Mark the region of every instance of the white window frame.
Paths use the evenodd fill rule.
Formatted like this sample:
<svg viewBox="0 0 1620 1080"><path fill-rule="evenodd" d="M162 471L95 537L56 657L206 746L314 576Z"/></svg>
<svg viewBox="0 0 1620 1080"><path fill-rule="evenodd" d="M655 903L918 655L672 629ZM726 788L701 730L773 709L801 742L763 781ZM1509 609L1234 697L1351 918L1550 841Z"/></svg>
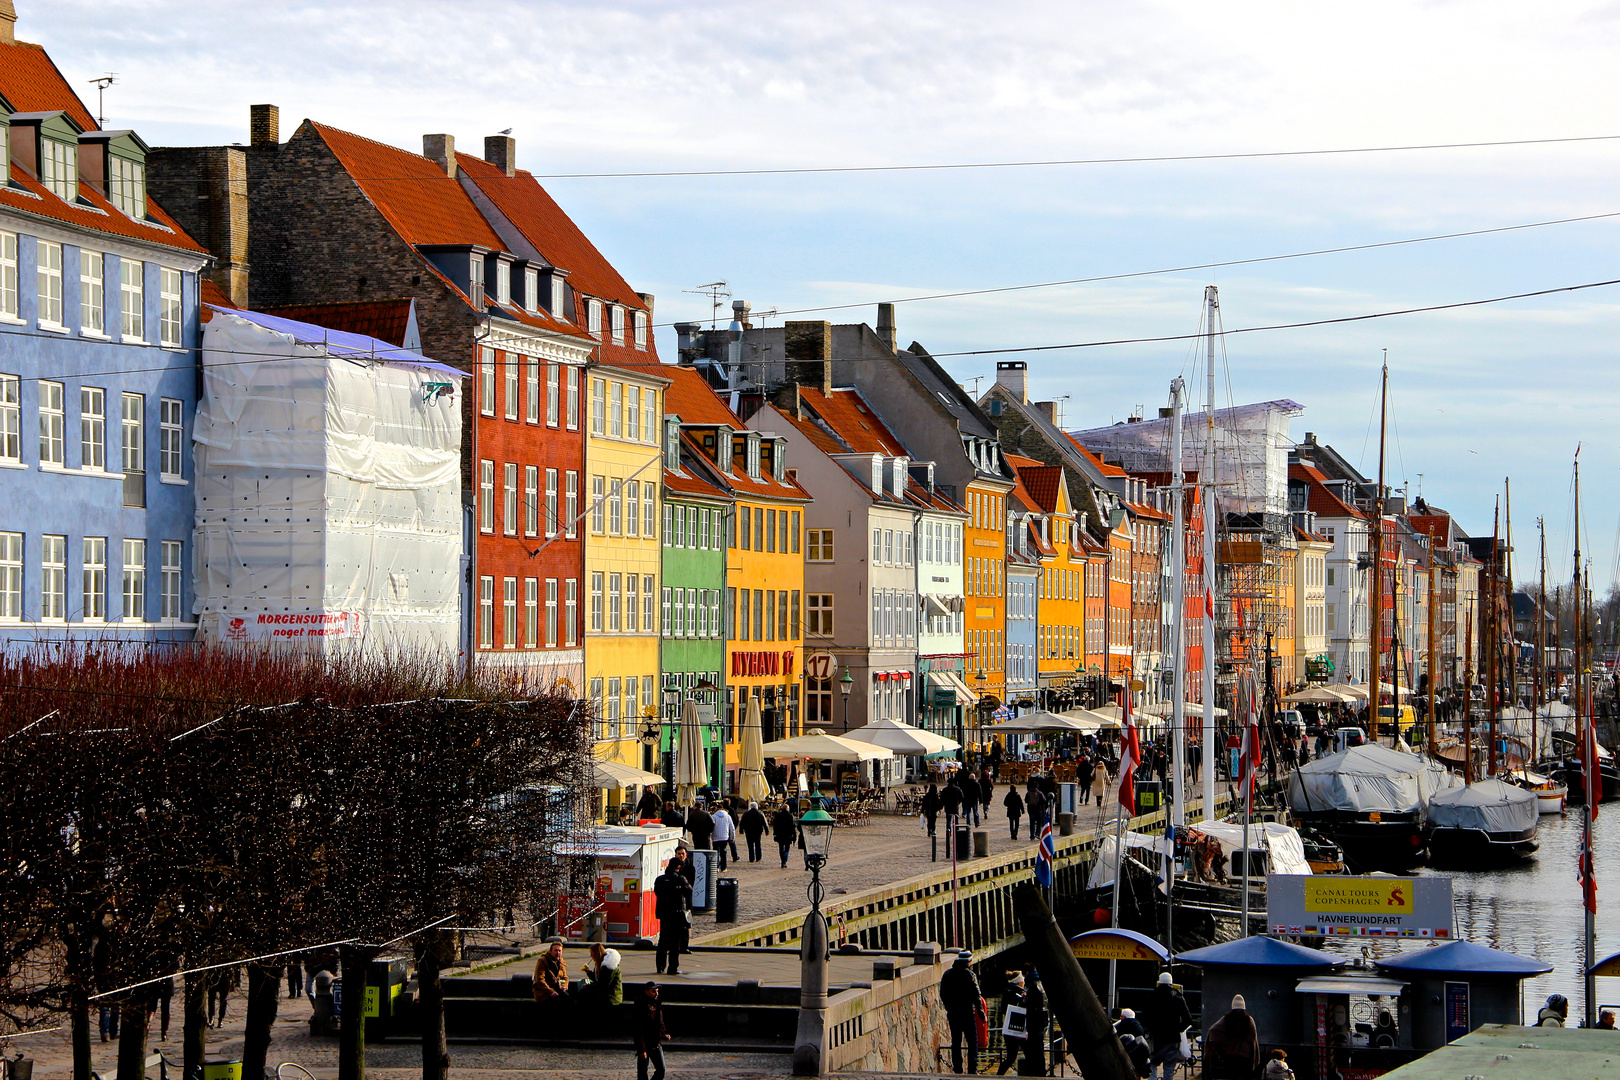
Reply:
<svg viewBox="0 0 1620 1080"><path fill-rule="evenodd" d="M80 306L80 333L89 336L105 336L105 258L103 253L82 248L79 252L81 301Z"/></svg>
<svg viewBox="0 0 1620 1080"><path fill-rule="evenodd" d="M161 542L160 555L161 559L160 570L161 618L164 622L176 622L182 618L181 600L183 541L165 540Z"/></svg>
<svg viewBox="0 0 1620 1080"><path fill-rule="evenodd" d="M579 579L570 578L565 581L564 633L565 637L564 645L568 647L576 647L578 639L578 591Z"/></svg>
<svg viewBox="0 0 1620 1080"><path fill-rule="evenodd" d="M602 335L602 301L594 298L587 301L587 331L591 336L600 340Z"/></svg>
<svg viewBox="0 0 1620 1080"><path fill-rule="evenodd" d="M515 463L504 463L503 474L503 534L509 536L518 535L519 501L519 465Z"/></svg>
<svg viewBox="0 0 1620 1080"><path fill-rule="evenodd" d="M632 440L640 439L641 426L640 421L641 410L640 403L640 393L635 386L629 384L627 388L625 407L625 419L626 437Z"/></svg>
<svg viewBox="0 0 1620 1080"><path fill-rule="evenodd" d="M592 477L590 516L591 520L591 532L595 535L606 535L606 499L607 489L605 476L597 474Z"/></svg>
<svg viewBox="0 0 1620 1080"><path fill-rule="evenodd" d="M591 381L591 434L600 436L606 433L606 380L594 377Z"/></svg>
<svg viewBox="0 0 1620 1080"><path fill-rule="evenodd" d="M20 376L0 373L0 462L20 465L20 416Z"/></svg>
<svg viewBox="0 0 1620 1080"><path fill-rule="evenodd" d="M556 648L558 641L558 579L546 578L545 645L549 648Z"/></svg>
<svg viewBox="0 0 1620 1080"><path fill-rule="evenodd" d="M634 340L635 347L639 350L646 351L648 342L648 317L645 311L636 311L633 316Z"/></svg>
<svg viewBox="0 0 1620 1080"><path fill-rule="evenodd" d="M624 438L624 407L623 400L625 385L619 382L615 381L610 383L608 391L609 404L608 409L608 434L615 438Z"/></svg>
<svg viewBox="0 0 1620 1080"><path fill-rule="evenodd" d="M565 475L564 531L567 539L576 539L579 516L578 508L579 472L569 469Z"/></svg>
<svg viewBox="0 0 1620 1080"><path fill-rule="evenodd" d="M104 622L106 617L107 585L106 537L86 537L82 541L82 563L81 616L85 622Z"/></svg>
<svg viewBox="0 0 1620 1080"><path fill-rule="evenodd" d="M494 521L494 497L495 462L484 458L480 463L479 486L479 528L482 533L493 533L495 528Z"/></svg>
<svg viewBox="0 0 1620 1080"><path fill-rule="evenodd" d="M506 352L504 366L504 419L516 421L519 417L519 407L521 375L521 358L512 352Z"/></svg>
<svg viewBox="0 0 1620 1080"><path fill-rule="evenodd" d="M493 349L486 346L481 349L478 375L480 410L481 415L494 417L496 408L496 390L495 353Z"/></svg>
<svg viewBox="0 0 1620 1080"><path fill-rule="evenodd" d="M124 214L134 220L143 220L147 215L144 163L128 159L112 154L107 154L108 185L108 200Z"/></svg>
<svg viewBox="0 0 1620 1080"><path fill-rule="evenodd" d="M546 364L546 424L550 427L557 427L560 423L560 392L561 368L556 364Z"/></svg>
<svg viewBox="0 0 1620 1080"><path fill-rule="evenodd" d="M566 287L564 279L556 275L552 275L550 281L550 314L555 318L562 321L565 317L566 305Z"/></svg>
<svg viewBox="0 0 1620 1080"><path fill-rule="evenodd" d="M605 577L604 572L596 571L591 573L589 582L590 586L589 631L597 633L603 632L605 617L604 599Z"/></svg>
<svg viewBox="0 0 1620 1080"><path fill-rule="evenodd" d="M54 139L41 138L39 150L39 176L41 183L66 203L77 203L79 184L78 180L77 145Z"/></svg>
<svg viewBox="0 0 1620 1080"><path fill-rule="evenodd" d="M658 391L653 388L644 388L642 392L642 441L651 444L657 444L657 435L658 419L661 414L658 404Z"/></svg>
<svg viewBox="0 0 1620 1080"><path fill-rule="evenodd" d="M623 345L625 341L625 307L614 303L610 308L610 330L612 343L616 345Z"/></svg>
<svg viewBox="0 0 1620 1080"><path fill-rule="evenodd" d="M518 630L518 578L507 576L502 580L502 611L503 649L513 649L517 648Z"/></svg>
<svg viewBox="0 0 1620 1080"><path fill-rule="evenodd" d="M18 234L7 231L0 231L0 318L9 321L19 321Z"/></svg>
<svg viewBox="0 0 1620 1080"><path fill-rule="evenodd" d="M558 526L558 470L554 468L546 468L545 508L545 536L549 538L557 536Z"/></svg>
<svg viewBox="0 0 1620 1080"><path fill-rule="evenodd" d="M654 624L655 612L656 592L658 585L656 576L651 574L643 574L642 579L642 624L650 631ZM649 695L644 703L650 708L651 703L650 696L651 681L648 684Z"/></svg>
<svg viewBox="0 0 1620 1080"><path fill-rule="evenodd" d="M523 590L523 647L532 650L538 646L539 630L539 578L525 578Z"/></svg>
<svg viewBox="0 0 1620 1080"><path fill-rule="evenodd" d="M126 621L145 622L146 604L146 540L138 538L125 538L122 542L122 595L121 618Z"/></svg>
<svg viewBox="0 0 1620 1080"><path fill-rule="evenodd" d="M106 392L104 388L84 386L80 389L81 447L81 468L86 471L106 472Z"/></svg>
<svg viewBox="0 0 1620 1080"><path fill-rule="evenodd" d="M66 535L42 535L41 558L41 620L51 622L63 622L66 618Z"/></svg>
<svg viewBox="0 0 1620 1080"><path fill-rule="evenodd" d="M178 348L182 345L182 276L180 270L159 266L159 336L161 347Z"/></svg>
<svg viewBox="0 0 1620 1080"><path fill-rule="evenodd" d="M478 647L484 649L492 649L493 639L494 576L485 575L479 577L479 608Z"/></svg>
<svg viewBox="0 0 1620 1080"><path fill-rule="evenodd" d="M39 383L39 459L42 466L64 467L65 463L65 390L64 383L46 380Z"/></svg>
<svg viewBox="0 0 1620 1080"><path fill-rule="evenodd" d="M645 481L642 486L642 496L643 536L648 539L657 539L657 490L654 481Z"/></svg>
<svg viewBox="0 0 1620 1080"><path fill-rule="evenodd" d="M537 466L524 466L524 536L533 537L538 536L539 520L539 470Z"/></svg>
<svg viewBox="0 0 1620 1080"><path fill-rule="evenodd" d="M523 357L523 367L525 386L525 420L531 424L540 424L541 390L540 382L541 370L541 362L537 357Z"/></svg>
<svg viewBox="0 0 1620 1080"><path fill-rule="evenodd" d="M36 240L37 318L39 325L56 329L65 329L63 291L63 245L45 240Z"/></svg>
<svg viewBox="0 0 1620 1080"><path fill-rule="evenodd" d="M160 443L159 452L160 478L164 480L181 480L183 471L183 403L180 399L160 398Z"/></svg>
<svg viewBox="0 0 1620 1080"><path fill-rule="evenodd" d="M629 511L626 516L624 534L629 537L639 537L638 517L637 508L639 500L639 492L640 482L635 480L625 481L625 500Z"/></svg>
<svg viewBox="0 0 1620 1080"><path fill-rule="evenodd" d="M580 368L573 366L566 366L567 398L567 417L566 426L567 430L579 430L580 420Z"/></svg>
<svg viewBox="0 0 1620 1080"><path fill-rule="evenodd" d="M507 261L498 259L496 263L496 301L500 306L511 306L511 266Z"/></svg>
<svg viewBox="0 0 1620 1080"><path fill-rule="evenodd" d="M0 619L15 621L22 619L22 586L23 534L11 532L0 532Z"/></svg>
<svg viewBox="0 0 1620 1080"><path fill-rule="evenodd" d="M638 615L639 603L638 574L631 573L626 575L623 631L627 633L638 633Z"/></svg>
<svg viewBox="0 0 1620 1080"><path fill-rule="evenodd" d="M120 288L121 336L126 343L145 343L144 284L144 263L138 260L120 257Z"/></svg>

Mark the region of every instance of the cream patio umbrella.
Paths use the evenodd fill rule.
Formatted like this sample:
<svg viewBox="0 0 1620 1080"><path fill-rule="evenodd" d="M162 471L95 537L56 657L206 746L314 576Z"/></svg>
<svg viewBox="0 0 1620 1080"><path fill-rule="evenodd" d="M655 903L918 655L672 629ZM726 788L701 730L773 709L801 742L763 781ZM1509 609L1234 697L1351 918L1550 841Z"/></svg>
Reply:
<svg viewBox="0 0 1620 1080"><path fill-rule="evenodd" d="M847 740L864 742L889 749L899 755L924 755L952 751L960 748L960 744L953 740L929 731L892 719L884 718L875 720L842 736Z"/></svg>
<svg viewBox="0 0 1620 1080"><path fill-rule="evenodd" d="M881 746L828 734L821 728L810 728L802 735L765 744L761 748L761 753L765 757L857 762L890 758L894 756L893 751Z"/></svg>
<svg viewBox="0 0 1620 1080"><path fill-rule="evenodd" d="M684 805L690 804L696 796L697 791L708 784L709 778L702 742L702 732L698 717L697 702L688 696L684 701L679 729L680 739L674 767L673 781L676 788L678 801Z"/></svg>
<svg viewBox="0 0 1620 1080"><path fill-rule="evenodd" d="M991 734L1002 732L1023 733L1034 733L1056 731L1069 731L1082 732L1095 730L1092 726L1079 719L1071 719L1042 709L983 728L986 733Z"/></svg>
<svg viewBox="0 0 1620 1080"><path fill-rule="evenodd" d="M760 801L769 797L770 789L763 772L764 756L762 749L762 720L759 698L750 695L739 752L739 795L746 801Z"/></svg>
<svg viewBox="0 0 1620 1080"><path fill-rule="evenodd" d="M1144 706L1139 710L1139 714L1163 718L1170 716L1173 711L1173 703L1165 702L1156 702ZM1186 701L1183 706L1184 715L1202 715L1204 707L1200 702ZM1228 711L1217 706L1213 710L1212 716L1220 717L1227 717ZM1116 711L1118 706L1112 706Z"/></svg>
<svg viewBox="0 0 1620 1080"><path fill-rule="evenodd" d="M1369 699L1369 692L1366 687L1348 683L1328 684L1326 688L1345 695L1347 699L1365 701Z"/></svg>
<svg viewBox="0 0 1620 1080"><path fill-rule="evenodd" d="M1344 694L1324 686L1312 686L1304 690L1284 696L1281 700L1287 702L1313 704L1340 704L1352 700L1357 700L1350 695Z"/></svg>
<svg viewBox="0 0 1620 1080"><path fill-rule="evenodd" d="M593 778L592 782L595 787L620 789L632 786L655 786L664 784L663 777L620 762L597 759L591 761Z"/></svg>

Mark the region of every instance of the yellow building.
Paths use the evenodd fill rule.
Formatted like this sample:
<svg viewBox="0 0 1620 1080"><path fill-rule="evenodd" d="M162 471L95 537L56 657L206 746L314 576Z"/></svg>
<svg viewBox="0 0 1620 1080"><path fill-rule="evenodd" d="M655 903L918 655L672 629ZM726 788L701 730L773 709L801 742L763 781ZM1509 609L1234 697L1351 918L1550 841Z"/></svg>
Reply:
<svg viewBox="0 0 1620 1080"><path fill-rule="evenodd" d="M980 474L966 486L966 507L970 515L964 529L964 626L967 657L966 676L969 686L980 694L993 696L999 705L1006 700L1005 660L1006 654L1005 564L1006 560L1006 499L1013 485Z"/></svg>
<svg viewBox="0 0 1620 1080"><path fill-rule="evenodd" d="M670 381L645 368L593 365L587 373L589 418L585 446L586 499L585 542L585 670L588 692L598 717L595 738L597 756L636 767L643 765L637 739L641 726L659 716L660 632L661 508L663 393ZM620 792L609 792L609 820Z"/></svg>
<svg viewBox="0 0 1620 1080"><path fill-rule="evenodd" d="M1050 707L1052 690L1072 690L1077 682L1076 671L1084 665L1085 575L1088 555L1081 541L1062 468L1008 453L1006 460L1015 468L1019 483L1017 494L1039 510L1031 547L1039 553L1042 569L1037 588L1037 677Z"/></svg>

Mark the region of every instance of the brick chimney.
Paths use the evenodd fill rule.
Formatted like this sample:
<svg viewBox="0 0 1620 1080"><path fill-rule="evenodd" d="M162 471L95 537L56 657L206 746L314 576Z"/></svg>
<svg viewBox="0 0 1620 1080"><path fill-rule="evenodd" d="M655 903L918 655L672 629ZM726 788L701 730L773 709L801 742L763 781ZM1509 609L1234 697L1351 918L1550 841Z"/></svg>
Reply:
<svg viewBox="0 0 1620 1080"><path fill-rule="evenodd" d="M812 386L824 393L830 396L832 388L831 358L832 328L829 321L789 321L784 324L785 377L788 384Z"/></svg>
<svg viewBox="0 0 1620 1080"><path fill-rule="evenodd" d="M878 307L877 322L875 329L876 334L891 351L896 345L895 307L894 303L879 303Z"/></svg>
<svg viewBox="0 0 1620 1080"><path fill-rule="evenodd" d="M434 162L452 179L458 175L454 136L447 134L429 134L423 136L423 156Z"/></svg>
<svg viewBox="0 0 1620 1080"><path fill-rule="evenodd" d="M257 104L250 106L250 145L255 148L268 147L279 145L279 107L273 104Z"/></svg>
<svg viewBox="0 0 1620 1080"><path fill-rule="evenodd" d="M494 135L485 137L483 157L485 161L502 169L506 176L511 177L515 176L515 138L504 135Z"/></svg>
<svg viewBox="0 0 1620 1080"><path fill-rule="evenodd" d="M1057 403L1054 401L1034 402L1034 407L1047 421L1055 426L1058 424L1057 413Z"/></svg>
<svg viewBox="0 0 1620 1080"><path fill-rule="evenodd" d="M1005 387L1019 404L1027 404L1027 363L1022 361L999 361L996 366L996 384Z"/></svg>
<svg viewBox="0 0 1620 1080"><path fill-rule="evenodd" d="M15 25L17 18L14 3L10 0L0 0L0 44L15 44Z"/></svg>

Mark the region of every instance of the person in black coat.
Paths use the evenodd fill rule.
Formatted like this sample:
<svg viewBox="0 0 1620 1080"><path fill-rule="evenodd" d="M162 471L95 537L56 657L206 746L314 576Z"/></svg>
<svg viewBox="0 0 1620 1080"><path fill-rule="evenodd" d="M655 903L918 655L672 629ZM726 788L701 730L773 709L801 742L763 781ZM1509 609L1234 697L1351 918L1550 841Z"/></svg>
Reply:
<svg viewBox="0 0 1620 1080"><path fill-rule="evenodd" d="M990 768L985 768L980 774L979 783L983 815L987 818L989 814L993 796L994 782Z"/></svg>
<svg viewBox="0 0 1620 1080"><path fill-rule="evenodd" d="M1150 1047L1145 1030L1130 1007L1117 1010L1118 1018L1113 1028L1138 1075L1145 1078L1148 1074L1148 1062L1150 1055Z"/></svg>
<svg viewBox="0 0 1620 1080"><path fill-rule="evenodd" d="M662 810L662 802L657 791L649 785L644 790L640 799L637 804L637 814L638 820L657 820Z"/></svg>
<svg viewBox="0 0 1620 1080"><path fill-rule="evenodd" d="M1029 837L1038 839L1045 819L1048 802L1046 797L1038 786L1031 786L1028 790L1024 800L1029 820Z"/></svg>
<svg viewBox="0 0 1620 1080"><path fill-rule="evenodd" d="M798 837L798 825L793 814L784 806L776 812L771 823L772 836L779 848L782 868L786 868L789 854Z"/></svg>
<svg viewBox="0 0 1620 1080"><path fill-rule="evenodd" d="M1026 1008L1025 977L1022 971L1009 972L1006 988L1001 999L1002 1015L1004 1019L1010 1007ZM1024 1039L1004 1034L1004 1047L1003 1056L998 1069L998 1075L1005 1075L1016 1063L1018 1057L1023 1048Z"/></svg>
<svg viewBox="0 0 1620 1080"><path fill-rule="evenodd" d="M926 822L926 834L931 837L935 835L938 814L944 805L936 784L930 784L920 804L920 811Z"/></svg>
<svg viewBox="0 0 1620 1080"><path fill-rule="evenodd" d="M668 862L665 873L655 881L655 914L661 924L655 962L658 973L678 974L680 957L686 949L690 931L690 910L692 898L692 886L682 874L682 859L678 856Z"/></svg>
<svg viewBox="0 0 1620 1080"><path fill-rule="evenodd" d="M1010 787L1003 801L1010 829L1010 838L1014 840L1018 838L1020 819L1025 811L1024 801L1015 787Z"/></svg>
<svg viewBox="0 0 1620 1080"><path fill-rule="evenodd" d="M638 1080L649 1080L648 1071L649 1063L653 1068L651 1080L664 1080L665 1066L662 1044L668 1037L659 1000L658 985L650 981L644 984L641 997L634 1006L633 1019L633 1038L637 1056Z"/></svg>
<svg viewBox="0 0 1620 1080"><path fill-rule="evenodd" d="M1024 970L1026 977L1026 1025L1028 1034L1024 1042L1024 1064L1019 1070L1021 1075L1046 1076L1048 1072L1046 1056L1046 1041L1049 1013L1045 994L1036 969L1033 964L1026 964Z"/></svg>
<svg viewBox="0 0 1620 1080"><path fill-rule="evenodd" d="M962 790L953 774L940 794L941 802L946 818L948 827L953 824L953 820L960 815L964 799Z"/></svg>
<svg viewBox="0 0 1620 1080"><path fill-rule="evenodd" d="M763 813L759 810L757 802L750 802L746 811L740 816L738 827L746 838L748 851L748 862L753 863L762 861L761 838L770 826Z"/></svg>
<svg viewBox="0 0 1620 1080"><path fill-rule="evenodd" d="M939 999L946 1012L951 1033L953 1071L959 1074L963 1072L962 1042L966 1039L968 1072L978 1073L978 1017L983 1015L981 990L971 966L972 954L964 950L959 953L953 966L941 976L939 987Z"/></svg>
<svg viewBox="0 0 1620 1080"><path fill-rule="evenodd" d="M685 815L678 809L673 801L665 801L663 810L660 820L662 826L671 828L684 829L686 822Z"/></svg>
<svg viewBox="0 0 1620 1080"><path fill-rule="evenodd" d="M1190 1010L1181 991L1173 983L1170 971L1160 973L1149 1004L1145 1007L1146 1027L1152 1046L1149 1067L1160 1066L1166 1080L1173 1075L1176 1064L1182 1060L1180 1050L1181 1035L1193 1023Z"/></svg>
<svg viewBox="0 0 1620 1080"><path fill-rule="evenodd" d="M975 827L979 825L981 790L973 772L963 769L964 774L960 783L960 787L962 800L961 811L965 819Z"/></svg>
<svg viewBox="0 0 1620 1080"><path fill-rule="evenodd" d="M686 813L685 830L691 835L693 848L697 850L707 850L711 848L715 821L699 802Z"/></svg>

